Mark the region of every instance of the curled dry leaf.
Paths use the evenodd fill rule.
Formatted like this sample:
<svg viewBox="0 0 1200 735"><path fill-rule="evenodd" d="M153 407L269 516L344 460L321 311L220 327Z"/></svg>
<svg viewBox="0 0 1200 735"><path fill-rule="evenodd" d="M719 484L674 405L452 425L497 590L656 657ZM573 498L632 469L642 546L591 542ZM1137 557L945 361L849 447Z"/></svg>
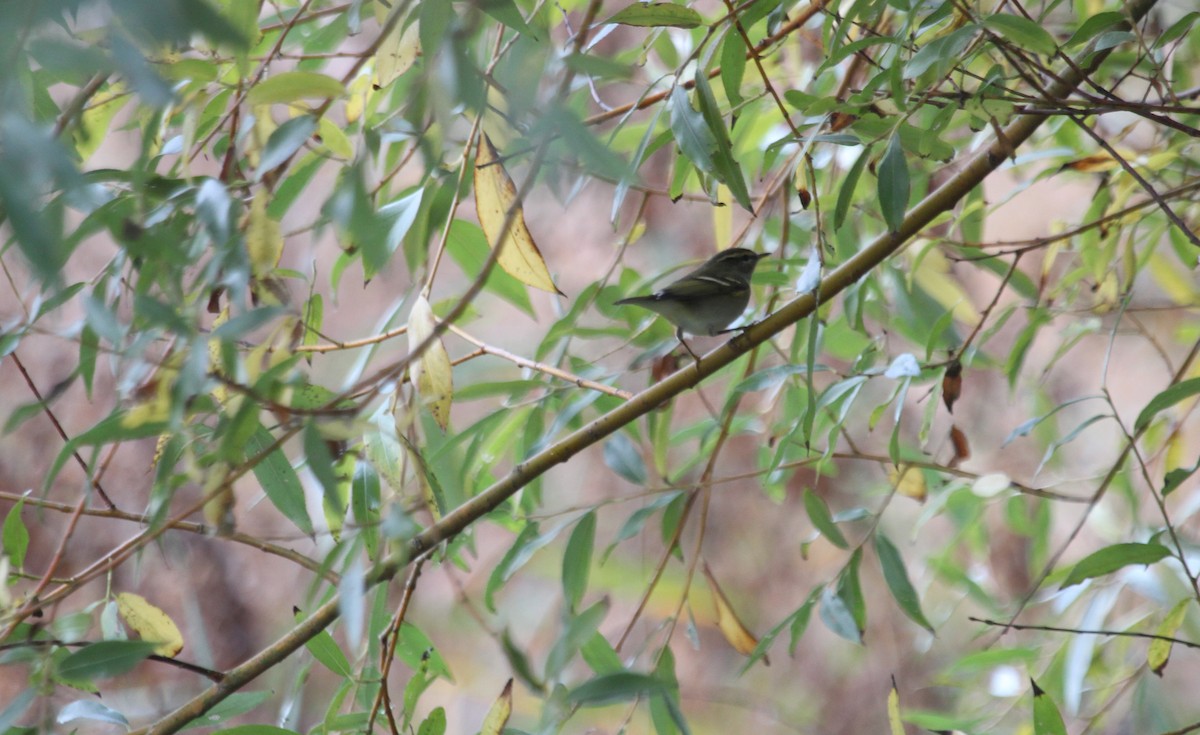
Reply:
<svg viewBox="0 0 1200 735"><path fill-rule="evenodd" d="M413 362L411 376L422 404L426 407L443 431L448 427L450 408L453 391L451 362L443 343L438 338ZM435 319L430 303L422 296L414 303L408 323L409 350L414 350L434 333Z"/></svg>
<svg viewBox="0 0 1200 735"><path fill-rule="evenodd" d="M742 623L717 582L706 562L702 562L702 570L713 594L717 617L717 626L731 646L743 655L750 655L758 645L758 640ZM769 658L764 654L762 658L765 665L770 666Z"/></svg>
<svg viewBox="0 0 1200 735"><path fill-rule="evenodd" d="M184 643L182 636L177 626L163 610L151 604L142 596L131 593L119 593L116 597L119 614L128 626L143 640L161 644L153 650L158 655L173 658L183 649Z"/></svg>
<svg viewBox="0 0 1200 735"><path fill-rule="evenodd" d="M942 394L943 400L948 410L952 413L954 404L961 395L962 383L962 365L956 358L948 364L942 382Z"/></svg>
<svg viewBox="0 0 1200 735"><path fill-rule="evenodd" d="M951 427L950 438L954 451L954 455L949 464L950 467L957 467L959 463L970 458L971 454L969 442L964 432L955 425Z"/></svg>
<svg viewBox="0 0 1200 735"><path fill-rule="evenodd" d="M563 295L554 283L544 260L525 223L522 208L516 200L516 187L501 163L497 151L485 133L478 147L474 174L475 200L478 219L491 247L500 248L496 263L509 274L528 285L548 292ZM500 240L507 213L515 205L516 210L504 239Z"/></svg>

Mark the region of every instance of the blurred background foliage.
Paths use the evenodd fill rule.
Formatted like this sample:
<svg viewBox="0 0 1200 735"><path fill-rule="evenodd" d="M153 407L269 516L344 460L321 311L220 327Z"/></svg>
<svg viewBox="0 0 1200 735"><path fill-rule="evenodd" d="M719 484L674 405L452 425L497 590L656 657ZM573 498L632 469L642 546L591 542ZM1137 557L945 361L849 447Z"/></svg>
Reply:
<svg viewBox="0 0 1200 735"><path fill-rule="evenodd" d="M240 733L824 732L1192 732L1200 715L1192 693L1200 631L1196 530L1200 382L1197 259L1200 15L1185 2L878 0L652 3L522 0L9 0L0 16L0 260L6 280L0 303L0 507L4 515L0 569L0 731L21 732L201 727ZM745 325L800 297L817 309L611 434L594 424L679 370L696 372L667 322L612 302L650 289L731 245L763 252ZM824 277L895 232L886 257L829 290ZM909 238L905 213L932 192L936 215ZM955 189L955 174L978 165L992 171L983 185ZM1037 133L1011 143L1014 126L1033 119ZM688 340L702 354L721 339ZM1071 94L1048 91L1082 75Z"/></svg>

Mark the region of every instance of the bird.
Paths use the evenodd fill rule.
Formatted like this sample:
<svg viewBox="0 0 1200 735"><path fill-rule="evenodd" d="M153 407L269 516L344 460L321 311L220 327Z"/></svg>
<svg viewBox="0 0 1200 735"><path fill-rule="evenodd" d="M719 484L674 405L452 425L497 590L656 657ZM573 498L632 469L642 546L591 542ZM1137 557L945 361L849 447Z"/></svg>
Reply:
<svg viewBox="0 0 1200 735"><path fill-rule="evenodd" d="M751 277L759 260L767 255L744 248L730 248L717 253L699 267L654 293L620 299L614 305L632 304L654 311L676 326L676 337L696 361L700 360L684 340L683 334L714 336L727 331L726 327L740 316L749 302Z"/></svg>

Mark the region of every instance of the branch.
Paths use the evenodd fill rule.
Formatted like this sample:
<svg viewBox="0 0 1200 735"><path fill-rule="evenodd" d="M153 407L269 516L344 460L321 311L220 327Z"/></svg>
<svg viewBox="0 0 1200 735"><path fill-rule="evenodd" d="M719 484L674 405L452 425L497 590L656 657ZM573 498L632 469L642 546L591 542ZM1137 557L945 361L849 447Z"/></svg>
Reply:
<svg viewBox="0 0 1200 735"><path fill-rule="evenodd" d="M814 313L817 303L813 293L796 298L692 364L638 394L621 405L515 466L510 473L442 518L375 566L366 577L368 587L390 580L425 551L457 535L535 479L700 382L756 347ZM990 145L969 158L959 170L912 209L896 231L879 236L827 276L819 288L822 303L832 299L901 249L908 241L941 214L948 211L1005 162L1011 149L1027 141L1047 118L1038 114L1016 117ZM156 735L175 732L283 660L338 618L338 599L331 599L275 642L229 672L224 681L207 689L154 724L147 732ZM1095 55L1088 69L1071 70L1047 89L1053 98L1064 98L1080 83L1082 76L1106 58L1109 50ZM1127 8L1134 23L1153 8L1157 0L1133 0ZM449 326L446 319L438 324L442 332Z"/></svg>

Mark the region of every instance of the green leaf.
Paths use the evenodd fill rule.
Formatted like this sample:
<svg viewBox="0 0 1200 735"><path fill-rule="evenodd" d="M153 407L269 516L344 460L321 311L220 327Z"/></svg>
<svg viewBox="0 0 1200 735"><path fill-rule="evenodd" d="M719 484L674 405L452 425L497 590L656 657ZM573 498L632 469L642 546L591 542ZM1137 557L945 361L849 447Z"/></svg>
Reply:
<svg viewBox="0 0 1200 735"><path fill-rule="evenodd" d="M714 168L713 156L717 143L703 116L691 106L687 93L682 85L678 84L672 89L670 105L670 126L675 139L684 155L698 168L706 172L711 172Z"/></svg>
<svg viewBox="0 0 1200 735"><path fill-rule="evenodd" d="M623 8L605 20L604 24L619 24L642 27L662 27L695 28L703 24L703 18L698 12L685 6L670 2L645 3L635 2Z"/></svg>
<svg viewBox="0 0 1200 735"><path fill-rule="evenodd" d="M1035 735L1067 735L1065 724L1056 705L1050 697L1039 686L1031 677L1030 681L1033 689L1033 725Z"/></svg>
<svg viewBox="0 0 1200 735"><path fill-rule="evenodd" d="M741 87L744 77L746 62L746 51L745 42L739 33L731 31L727 33L721 48L721 71L720 78L727 98L735 108L742 103Z"/></svg>
<svg viewBox="0 0 1200 735"><path fill-rule="evenodd" d="M482 264L487 260L490 249L483 231L477 224L456 218L451 224L447 247L452 258L469 278L474 278L480 273ZM485 290L490 291L532 317L535 313L525 285L499 267L493 267L484 285Z"/></svg>
<svg viewBox="0 0 1200 735"><path fill-rule="evenodd" d="M260 105L278 103L289 103L304 99L339 98L346 94L346 89L342 83L325 74L309 71L288 71L272 75L250 89L246 96L247 103L251 105Z"/></svg>
<svg viewBox="0 0 1200 735"><path fill-rule="evenodd" d="M1134 432L1139 432L1146 428L1154 417L1163 410L1178 403L1187 398L1200 393L1200 378L1192 378L1171 386L1154 397L1139 414L1134 424Z"/></svg>
<svg viewBox="0 0 1200 735"><path fill-rule="evenodd" d="M524 527L506 554L492 571L485 589L485 604L489 610L495 611L494 593L539 550L551 542L564 526L559 526L539 536L539 525L535 522L530 522Z"/></svg>
<svg viewBox="0 0 1200 735"><path fill-rule="evenodd" d="M881 532L876 531L874 542L888 588L904 613L912 620L932 634L933 629L921 610L919 598L909 579L902 557L891 541Z"/></svg>
<svg viewBox="0 0 1200 735"><path fill-rule="evenodd" d="M124 641L114 640L96 642L70 654L59 663L56 673L64 679L68 680L89 681L108 678L129 672L153 653L158 643L151 641Z"/></svg>
<svg viewBox="0 0 1200 735"><path fill-rule="evenodd" d="M563 559L562 572L562 582L566 599L571 610L575 609L580 605L588 584L594 546L596 523L595 511L590 511L580 518L568 540Z"/></svg>
<svg viewBox="0 0 1200 735"><path fill-rule="evenodd" d="M318 661L335 674L344 677L349 677L353 675L353 670L347 658L332 636L328 631L323 630L305 643L305 647Z"/></svg>
<svg viewBox="0 0 1200 735"><path fill-rule="evenodd" d="M304 489L295 471L281 449L277 447L253 467L253 473L272 504L302 532L311 537L314 531L307 509ZM247 443L246 451L248 457L257 456L274 444L274 438L266 428L260 425L251 436Z"/></svg>
<svg viewBox="0 0 1200 735"><path fill-rule="evenodd" d="M265 145L254 177L255 181L261 180L262 176L288 160L310 139L317 128L317 121L310 115L301 115L285 122L272 132Z"/></svg>
<svg viewBox="0 0 1200 735"><path fill-rule="evenodd" d="M1053 55L1057 49L1057 44L1053 36L1041 25L1036 22L1025 17L1011 14L995 14L983 19L983 26L997 33L1013 44L1023 49L1047 56Z"/></svg>
<svg viewBox="0 0 1200 735"><path fill-rule="evenodd" d="M904 80L914 80L933 68L932 76L940 76L955 64L961 61L961 54L975 36L977 29L974 24L968 24L946 36L936 39L921 47L906 64L902 75Z"/></svg>
<svg viewBox="0 0 1200 735"><path fill-rule="evenodd" d="M233 718L241 715L254 709L271 697L272 691L242 692L233 693L210 709L204 714L192 720L181 729L189 729L199 727L213 727Z"/></svg>
<svg viewBox="0 0 1200 735"><path fill-rule="evenodd" d="M828 508L824 501L810 489L806 488L804 492L804 504L810 520L816 529L832 543L842 549L848 549L848 543L833 520Z"/></svg>
<svg viewBox="0 0 1200 735"><path fill-rule="evenodd" d="M624 666L619 656L604 636L597 632L580 648L581 657L596 674L609 674L622 671Z"/></svg>
<svg viewBox="0 0 1200 735"><path fill-rule="evenodd" d="M515 30L536 40L539 34L528 24L513 0L480 0L477 6L494 19Z"/></svg>
<svg viewBox="0 0 1200 735"><path fill-rule="evenodd" d="M866 145L859 156L844 177L840 187L834 213L834 230L840 229L844 223L850 207L854 199L854 194L859 180L869 160L872 146Z"/></svg>
<svg viewBox="0 0 1200 735"><path fill-rule="evenodd" d="M734 156L731 141L713 92L706 75L698 68L694 78L700 112L711 133L715 146L712 157L713 165L712 174L728 187L735 200L748 211L752 211L753 207L741 167Z"/></svg>
<svg viewBox="0 0 1200 735"><path fill-rule="evenodd" d="M567 665L584 644L597 634L599 626L608 612L609 604L607 600L601 600L570 619L549 653L545 667L545 680L556 681Z"/></svg>
<svg viewBox="0 0 1200 735"><path fill-rule="evenodd" d="M246 724L222 729L214 731L211 735L297 735L296 731L271 725L255 724Z"/></svg>
<svg viewBox="0 0 1200 735"><path fill-rule="evenodd" d="M891 232L897 232L902 224L907 207L910 193L909 175L899 135L892 135L878 168L878 193L882 215Z"/></svg>
<svg viewBox="0 0 1200 735"><path fill-rule="evenodd" d="M447 720L444 708L439 706L434 708L418 728L417 735L444 735L446 728Z"/></svg>
<svg viewBox="0 0 1200 735"><path fill-rule="evenodd" d="M1135 565L1151 565L1171 555L1169 549L1157 543L1123 543L1109 546L1089 555L1075 565L1062 584L1060 590L1082 582L1088 579L1108 574L1126 566Z"/></svg>
<svg viewBox="0 0 1200 735"><path fill-rule="evenodd" d="M58 724L65 724L78 719L83 719L118 725L128 730L129 723L126 717L120 712L108 707L102 703L92 700L81 699L73 701L61 709L55 719Z"/></svg>
<svg viewBox="0 0 1200 735"><path fill-rule="evenodd" d="M593 706L601 706L634 699L646 695L669 695L670 687L653 675L626 671L596 677L578 686L567 694L567 702L572 705Z"/></svg>
<svg viewBox="0 0 1200 735"><path fill-rule="evenodd" d="M426 634L422 630L405 621L401 626L399 634L399 641L397 645L397 655L408 667L414 670L419 670L424 664L430 672L451 682L454 680L445 661Z"/></svg>
<svg viewBox="0 0 1200 735"><path fill-rule="evenodd" d="M315 421L309 421L303 432L303 445L308 468L317 479L323 490L325 500L338 516L345 512L339 493L339 479L334 468L334 458L329 445L323 436Z"/></svg>
<svg viewBox="0 0 1200 735"><path fill-rule="evenodd" d="M820 598L819 617L831 631L850 642L858 644L862 644L862 637L853 613L846 603L838 594L833 585L826 585L823 590Z"/></svg>
<svg viewBox="0 0 1200 735"><path fill-rule="evenodd" d="M22 497L10 510L4 520L2 532L0 532L4 554L10 558L14 566L22 570L30 539L30 535L22 520L21 513L26 499ZM1 579L0 584L5 583Z"/></svg>
<svg viewBox="0 0 1200 735"><path fill-rule="evenodd" d="M647 479L647 472L642 458L637 446L623 433L615 433L604 443L603 456L606 465L624 479L635 485L644 485Z"/></svg>

